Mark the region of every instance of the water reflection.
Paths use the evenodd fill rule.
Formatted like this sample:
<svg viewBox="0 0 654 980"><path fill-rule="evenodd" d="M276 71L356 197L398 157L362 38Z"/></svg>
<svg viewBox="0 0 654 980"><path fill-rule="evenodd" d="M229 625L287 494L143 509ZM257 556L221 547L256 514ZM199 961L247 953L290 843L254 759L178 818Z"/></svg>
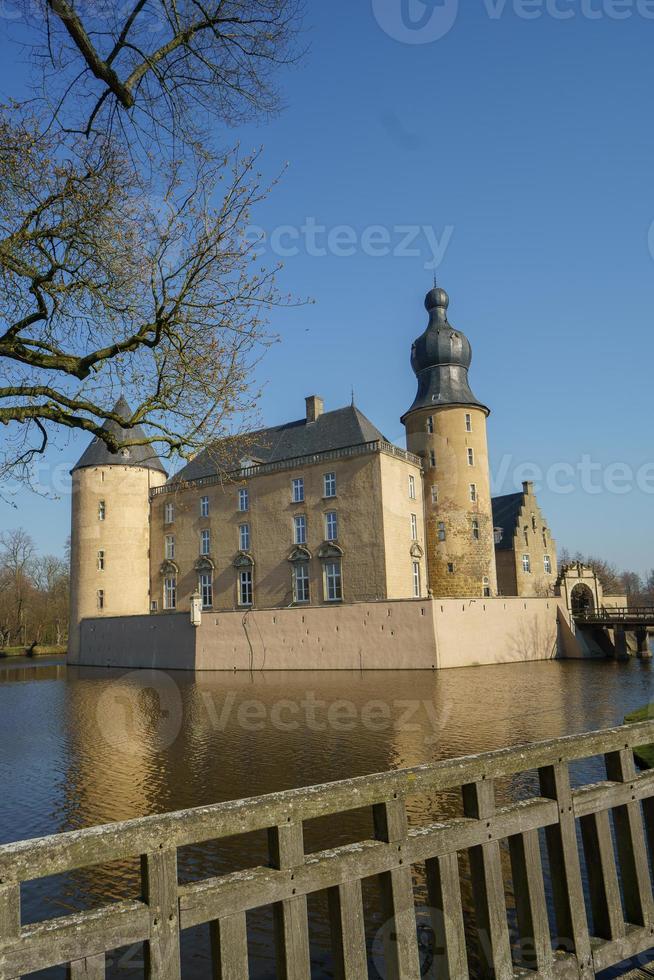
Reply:
<svg viewBox="0 0 654 980"><path fill-rule="evenodd" d="M168 674L65 668L57 664L0 667L0 722L6 751L0 761L3 796L0 806L0 840L6 841L418 764L620 723L625 712L653 699L649 664L548 662L441 672L218 674ZM24 891L24 920L31 921L139 894L138 866L133 862L31 884ZM180 851L180 876L185 882L267 860L264 834ZM306 826L306 847L311 851L371 835L370 813L355 812L335 819L312 822ZM271 955L269 910L249 916L253 977L274 977ZM459 793L409 800L409 818L414 824L460 812ZM195 979L209 975L207 929L184 936L185 975ZM312 923L313 976L330 976L325 913ZM138 950L114 958L109 977L142 977ZM364 888L371 950L381 924L374 882ZM499 798L531 791L530 777L522 777L498 786ZM418 900L427 904L423 867L414 869ZM597 762L574 772L578 779L601 775ZM310 906L324 913L324 896L314 897ZM469 904L469 881L464 878L464 896ZM61 971L50 971L42 977L63 977Z"/></svg>

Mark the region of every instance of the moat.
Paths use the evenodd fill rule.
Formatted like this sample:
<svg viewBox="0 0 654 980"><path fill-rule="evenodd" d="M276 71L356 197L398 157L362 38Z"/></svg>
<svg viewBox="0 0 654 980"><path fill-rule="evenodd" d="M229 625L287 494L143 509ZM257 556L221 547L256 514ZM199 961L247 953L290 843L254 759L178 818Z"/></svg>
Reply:
<svg viewBox="0 0 654 980"><path fill-rule="evenodd" d="M0 728L4 750L0 762L0 843L103 823L360 775L620 724L625 713L654 699L654 669L646 662L547 662L438 672L238 674L123 674L117 671L71 668L58 661L19 661L0 662ZM72 876L50 878L26 887L23 896L24 923L135 895L139 869L126 862ZM181 877L189 881L265 860L265 842L254 835L214 847L188 848L179 853ZM258 913L249 918L252 977L274 978L269 914ZM334 844L354 839L364 828L363 814L354 811L335 826L306 826L307 851L324 846L325 833ZM201 929L185 934L183 950L185 977L209 977L208 936ZM312 930L312 977L331 977L326 926ZM106 973L111 977L143 977L140 949L120 951ZM413 817L455 813L458 800L445 796L438 800L414 800ZM370 977L380 976L375 970L376 904L373 888L363 890L370 927ZM602 774L599 763L590 762L578 778ZM63 969L37 974L48 980L65 976ZM422 883L418 872L415 885L419 896Z"/></svg>

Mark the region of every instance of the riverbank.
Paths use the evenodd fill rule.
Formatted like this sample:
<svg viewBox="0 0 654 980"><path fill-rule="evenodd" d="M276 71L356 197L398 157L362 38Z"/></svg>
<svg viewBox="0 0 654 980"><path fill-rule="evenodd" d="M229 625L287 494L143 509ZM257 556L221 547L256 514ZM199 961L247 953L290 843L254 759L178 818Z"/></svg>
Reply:
<svg viewBox="0 0 654 980"><path fill-rule="evenodd" d="M60 645L37 645L28 647L21 646L0 648L0 659L5 659L19 657L66 656L68 647Z"/></svg>

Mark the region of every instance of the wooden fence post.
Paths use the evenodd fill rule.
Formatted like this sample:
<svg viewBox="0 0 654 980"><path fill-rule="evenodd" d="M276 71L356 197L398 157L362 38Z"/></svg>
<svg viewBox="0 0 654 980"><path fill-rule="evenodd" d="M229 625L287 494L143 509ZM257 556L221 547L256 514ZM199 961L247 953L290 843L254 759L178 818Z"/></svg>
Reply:
<svg viewBox="0 0 654 980"><path fill-rule="evenodd" d="M245 912L226 916L212 923L210 927L213 980L245 980L249 973L246 917Z"/></svg>
<svg viewBox="0 0 654 980"><path fill-rule="evenodd" d="M280 980L306 980L311 976L308 931L307 897L303 895L276 903L273 907L277 969L276 977ZM282 870L291 870L302 865L305 859L304 853L303 830L301 823L287 823L268 829L270 859L272 867Z"/></svg>
<svg viewBox="0 0 654 980"><path fill-rule="evenodd" d="M488 842L470 849L469 853L481 962L481 977L502 980L512 980L514 975L510 945L499 841L492 839L492 819L495 814L495 798L493 781L485 779L463 787L464 815L487 823Z"/></svg>
<svg viewBox="0 0 654 980"><path fill-rule="evenodd" d="M647 850L640 803L632 797L632 801L613 810L616 841L624 896L626 918L629 923L645 926L651 926L654 919L652 888L648 868ZM633 751L629 746L618 752L605 755L606 770L608 779L621 783L629 783L636 778L636 772Z"/></svg>
<svg viewBox="0 0 654 980"><path fill-rule="evenodd" d="M456 853L430 859L425 862L428 891L435 945L437 952L436 975L443 980L457 980L468 975L468 967L458 860Z"/></svg>
<svg viewBox="0 0 654 980"><path fill-rule="evenodd" d="M68 980L105 980L106 973L105 954L99 955L72 962L67 969Z"/></svg>
<svg viewBox="0 0 654 980"><path fill-rule="evenodd" d="M21 931L21 904L20 887L18 883L0 881L0 948L4 943L19 939ZM12 978L12 980L20 980L20 978Z"/></svg>
<svg viewBox="0 0 654 980"><path fill-rule="evenodd" d="M151 938L145 945L145 980L181 980L180 938L179 929L177 850L164 850L162 845L159 850L147 854L142 857L142 880L143 900L149 905L151 917Z"/></svg>
<svg viewBox="0 0 654 980"><path fill-rule="evenodd" d="M400 867L379 875L381 894L382 913L384 917L384 942L385 976L388 980L420 980L420 964L417 937L417 928L411 866L404 863L402 852L408 833L405 799L394 798L390 801L375 805L373 811L376 839L397 845Z"/></svg>
<svg viewBox="0 0 654 980"><path fill-rule="evenodd" d="M336 980L350 980L354 978L367 976L367 952L363 908L361 880L354 880L329 889L328 894L328 904L331 932L332 950L334 961L334 973Z"/></svg>

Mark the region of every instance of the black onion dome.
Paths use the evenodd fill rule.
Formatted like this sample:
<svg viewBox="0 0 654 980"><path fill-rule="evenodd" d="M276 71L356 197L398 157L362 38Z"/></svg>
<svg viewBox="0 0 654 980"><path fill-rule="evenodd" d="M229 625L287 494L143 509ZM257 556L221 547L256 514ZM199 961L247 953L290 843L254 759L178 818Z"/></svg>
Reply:
<svg viewBox="0 0 654 980"><path fill-rule="evenodd" d="M415 401L403 418L412 412L420 409L453 405L480 407L489 414L489 409L476 398L469 386L468 371L472 357L472 349L467 337L448 322L449 295L441 287L434 287L425 297L425 305L430 317L426 331L412 344L411 365L418 379L418 391Z"/></svg>
<svg viewBox="0 0 654 980"><path fill-rule="evenodd" d="M106 431L110 431L118 440L144 440L143 444L133 445L113 454L102 439L95 437L76 464L71 472L84 468L104 466L128 466L158 470L166 475L166 471L153 446L145 442L146 437L141 427L137 426L128 429L109 419L102 428ZM125 399L121 396L113 408L113 413L124 420L130 419L133 413Z"/></svg>

